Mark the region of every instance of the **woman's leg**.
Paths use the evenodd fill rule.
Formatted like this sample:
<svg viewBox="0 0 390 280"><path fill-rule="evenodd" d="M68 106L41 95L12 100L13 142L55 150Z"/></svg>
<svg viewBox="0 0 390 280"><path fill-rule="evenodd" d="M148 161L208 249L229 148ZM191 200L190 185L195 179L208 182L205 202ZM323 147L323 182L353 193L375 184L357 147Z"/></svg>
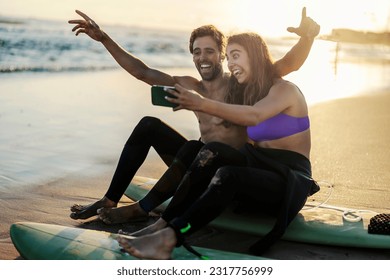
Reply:
<svg viewBox="0 0 390 280"><path fill-rule="evenodd" d="M272 172L255 168L232 166L226 166L219 168L208 187L195 203L179 216L172 220L169 224L177 231L183 231L183 228L187 228L185 236L192 233L206 225L220 215L232 201L237 199L242 202L248 209L267 210L267 212L276 211L280 205L285 186L283 179L278 175Z"/></svg>
<svg viewBox="0 0 390 280"><path fill-rule="evenodd" d="M92 204L86 206L76 205L72 206L71 211L71 217L74 219L85 219L95 215L97 210L103 207L115 207L119 201L135 174L144 161L149 151L150 147L154 148L166 164L170 165L179 149L187 140L173 129L157 118L151 117L144 117L138 124L133 131L125 145L121 155L115 172L108 190L104 197L100 200Z"/></svg>
<svg viewBox="0 0 390 280"><path fill-rule="evenodd" d="M226 207L238 194L246 196L254 196L257 200L257 204L280 204L280 196L279 192L283 192L284 185L282 180L278 175L274 173L253 168L232 166L226 166L219 168L206 190L203 193L183 214L171 220L168 227L147 234L140 237L129 239L125 237L121 237L119 241L122 247L129 253L141 258L156 258L156 256L163 258L168 258L174 247L182 244L185 237L199 229L221 214Z"/></svg>
<svg viewBox="0 0 390 280"><path fill-rule="evenodd" d="M218 168L228 165L244 166L246 163L246 158L241 152L225 144L216 142L212 142L205 145L200 151L181 182L170 204L164 212L162 216L163 219L168 222L177 217L182 215L202 194L206 189Z"/></svg>
<svg viewBox="0 0 390 280"><path fill-rule="evenodd" d="M216 171L219 167L229 164L244 165L246 161L245 157L237 150L225 144L214 142L205 144L196 156L177 188L171 201L159 220L155 223L141 230L130 234L133 236L140 236L152 233L166 226L170 220L180 215L189 208L192 204L203 192L207 187Z"/></svg>
<svg viewBox="0 0 390 280"><path fill-rule="evenodd" d="M250 251L257 256L263 253L283 235L286 228L291 221L302 208L306 200L301 198L307 196L307 189L299 185L294 186L288 185L287 178L278 173L272 171L257 168L241 167L222 167L217 172L211 183L207 189L197 201L186 211L181 215L171 221L170 225L175 231L180 245L180 240L204 226L221 214L224 210L234 198L240 201L242 210L257 211L271 215L275 217L276 221L274 226L270 232L257 242L251 246Z"/></svg>

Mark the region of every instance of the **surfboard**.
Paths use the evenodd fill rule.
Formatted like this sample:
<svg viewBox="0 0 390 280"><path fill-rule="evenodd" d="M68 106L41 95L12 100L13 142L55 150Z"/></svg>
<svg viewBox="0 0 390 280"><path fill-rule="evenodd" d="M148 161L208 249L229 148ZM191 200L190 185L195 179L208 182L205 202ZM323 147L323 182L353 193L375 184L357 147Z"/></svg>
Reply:
<svg viewBox="0 0 390 280"><path fill-rule="evenodd" d="M307 205L290 224L282 238L285 240L305 243L347 247L366 248L390 249L390 235L370 234L367 230L369 220L375 213L369 211L360 213L359 219L353 218L342 214L346 211L349 209L325 204L320 207L311 207ZM274 218L264 215L247 213L243 214L236 213L233 208L228 207L223 214L210 223L210 226L228 230L262 236L268 233L272 228L275 222ZM126 196L135 201L139 200L144 197L149 190L153 187L157 180L152 178L136 176L130 184L125 193ZM158 207L156 211L163 211L170 201L168 200Z"/></svg>
<svg viewBox="0 0 390 280"><path fill-rule="evenodd" d="M120 247L116 239L118 235L107 232L49 224L26 222L21 222L10 225L10 236L15 247L24 259L35 260L139 260L130 255L120 251ZM192 247L201 254L212 260L259 260L264 258L248 255L198 247ZM173 249L172 259L179 260L198 260L199 258L182 247Z"/></svg>

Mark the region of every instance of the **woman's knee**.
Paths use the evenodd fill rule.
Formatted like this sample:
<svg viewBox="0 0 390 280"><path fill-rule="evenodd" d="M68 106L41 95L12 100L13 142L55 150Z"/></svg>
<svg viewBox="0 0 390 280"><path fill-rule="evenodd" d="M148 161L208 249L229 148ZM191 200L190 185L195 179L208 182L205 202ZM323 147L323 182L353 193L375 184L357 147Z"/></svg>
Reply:
<svg viewBox="0 0 390 280"><path fill-rule="evenodd" d="M211 180L208 189L210 193L218 194L216 195L222 200L228 199L228 200L232 199L234 195L237 192L237 188L239 185L235 179L234 175L235 174L229 171L232 170L228 167L222 167L217 170L215 174Z"/></svg>
<svg viewBox="0 0 390 280"><path fill-rule="evenodd" d="M228 166L224 166L219 168L218 169L213 177L211 181L211 185L214 186L220 187L225 186L230 186L236 183L237 179L236 173L234 169L234 167Z"/></svg>

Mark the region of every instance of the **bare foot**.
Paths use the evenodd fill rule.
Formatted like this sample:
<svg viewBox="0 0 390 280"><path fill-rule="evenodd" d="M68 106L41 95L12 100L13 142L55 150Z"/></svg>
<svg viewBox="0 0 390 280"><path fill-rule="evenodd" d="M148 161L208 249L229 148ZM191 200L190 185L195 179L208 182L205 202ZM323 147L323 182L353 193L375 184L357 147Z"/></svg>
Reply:
<svg viewBox="0 0 390 280"><path fill-rule="evenodd" d="M147 213L140 207L138 202L126 206L115 208L102 208L97 211L100 220L107 224L116 224L120 223L140 221L144 220L148 217L148 213Z"/></svg>
<svg viewBox="0 0 390 280"><path fill-rule="evenodd" d="M137 231L130 234L132 237L140 237L142 236L151 234L163 229L164 228L167 226L167 222L164 219L160 218L156 221L156 222L142 229Z"/></svg>
<svg viewBox="0 0 390 280"><path fill-rule="evenodd" d="M176 236L172 228L168 227L163 229L152 234L147 235L140 237L128 237L119 235L117 239L122 249L135 257L142 259L151 259L162 260L171 258L171 254L175 246L177 241Z"/></svg>
<svg viewBox="0 0 390 280"><path fill-rule="evenodd" d="M118 204L114 202L105 197L102 198L102 199L94 203L85 206L77 204L73 205L70 209L72 213L71 212L70 217L73 219L86 219L91 217L97 215L97 210L101 208L105 208L109 207L109 208L118 206L116 205Z"/></svg>

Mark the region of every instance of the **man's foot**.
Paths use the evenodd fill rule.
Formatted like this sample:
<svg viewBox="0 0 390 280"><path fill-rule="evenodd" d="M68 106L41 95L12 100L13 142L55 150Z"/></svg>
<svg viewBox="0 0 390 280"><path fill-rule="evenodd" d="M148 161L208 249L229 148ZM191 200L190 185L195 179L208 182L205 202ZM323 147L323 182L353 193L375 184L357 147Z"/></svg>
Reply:
<svg viewBox="0 0 390 280"><path fill-rule="evenodd" d="M72 213L71 212L70 217L73 219L86 219L91 217L97 215L97 210L101 208L107 208L116 207L117 203L114 202L105 197L100 200L94 203L85 206L77 204L73 205L70 209Z"/></svg>
<svg viewBox="0 0 390 280"><path fill-rule="evenodd" d="M130 222L141 221L145 220L149 216L140 206L138 202L126 206L115 208L102 208L97 211L100 220L107 224L114 224Z"/></svg>
<svg viewBox="0 0 390 280"><path fill-rule="evenodd" d="M167 227L163 229L152 234L147 235L140 237L128 237L119 235L117 240L118 240L120 246L127 252L135 257L142 259L151 259L162 260L171 258L171 254L177 242L176 236L172 228Z"/></svg>

